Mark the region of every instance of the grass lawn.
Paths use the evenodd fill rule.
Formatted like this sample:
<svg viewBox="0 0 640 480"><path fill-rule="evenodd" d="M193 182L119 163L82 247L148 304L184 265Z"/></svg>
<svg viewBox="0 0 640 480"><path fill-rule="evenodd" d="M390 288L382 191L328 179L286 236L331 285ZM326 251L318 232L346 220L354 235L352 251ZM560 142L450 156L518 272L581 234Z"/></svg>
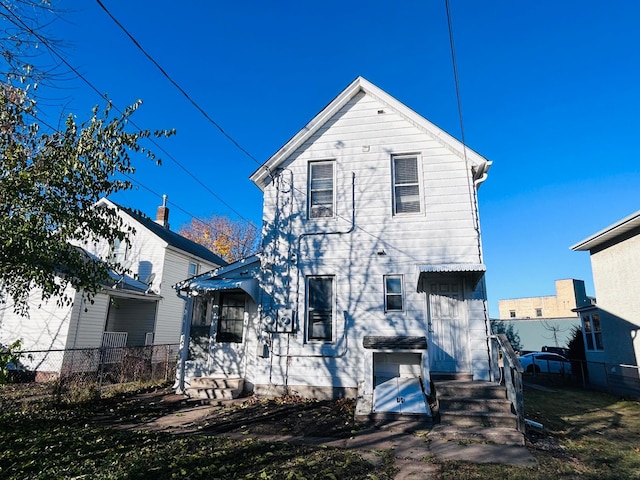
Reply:
<svg viewBox="0 0 640 480"><path fill-rule="evenodd" d="M538 467L529 469L494 465L473 465L460 462L443 463L441 467L442 479L467 479L522 480L553 479L609 480L640 479L640 403L602 393L583 390L559 388L551 392L525 389L525 406L526 418L542 423L545 427L542 432L529 431L529 446L539 463Z"/></svg>
<svg viewBox="0 0 640 480"><path fill-rule="evenodd" d="M5 479L229 479L394 479L395 469L392 452L381 452L374 463L365 460L357 452L329 448L254 441L248 438L241 441L206 435L178 435L159 432L124 430L96 420L106 409L133 418L147 414L125 398L56 405L45 401L21 403L8 386L0 389L0 478ZM543 432L530 432L528 445L538 461L537 467L527 468L437 461L426 455L424 462L436 463L440 479L484 479L499 480L574 479L587 480L640 479L640 404L597 392L559 388L553 391L525 390L526 417L544 424Z"/></svg>

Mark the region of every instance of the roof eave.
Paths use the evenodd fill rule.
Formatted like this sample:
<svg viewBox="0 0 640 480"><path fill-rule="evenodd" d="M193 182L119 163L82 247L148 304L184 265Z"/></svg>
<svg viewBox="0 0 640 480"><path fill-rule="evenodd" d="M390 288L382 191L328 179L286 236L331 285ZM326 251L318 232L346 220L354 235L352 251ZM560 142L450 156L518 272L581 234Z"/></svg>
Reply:
<svg viewBox="0 0 640 480"><path fill-rule="evenodd" d="M601 230L570 247L571 251L588 251L629 231L635 228L640 228L640 210Z"/></svg>

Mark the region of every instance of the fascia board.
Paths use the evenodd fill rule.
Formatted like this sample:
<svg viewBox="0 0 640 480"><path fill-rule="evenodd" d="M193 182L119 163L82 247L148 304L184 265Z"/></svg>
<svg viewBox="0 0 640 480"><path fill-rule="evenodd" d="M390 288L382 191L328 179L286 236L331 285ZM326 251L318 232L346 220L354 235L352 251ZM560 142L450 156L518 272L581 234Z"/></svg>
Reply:
<svg viewBox="0 0 640 480"><path fill-rule="evenodd" d="M640 210L601 230L570 247L571 251L587 251L593 249L599 245L615 238L635 228L640 227Z"/></svg>

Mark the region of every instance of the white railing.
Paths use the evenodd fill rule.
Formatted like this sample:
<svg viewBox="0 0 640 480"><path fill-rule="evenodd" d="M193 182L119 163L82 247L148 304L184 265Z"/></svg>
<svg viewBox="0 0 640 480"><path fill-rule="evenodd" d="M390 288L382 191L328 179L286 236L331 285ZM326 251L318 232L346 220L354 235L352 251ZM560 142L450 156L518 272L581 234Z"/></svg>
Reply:
<svg viewBox="0 0 640 480"><path fill-rule="evenodd" d="M102 346L104 353L104 363L116 363L122 355L123 349L126 345L128 336L128 332L110 332L106 331L103 333Z"/></svg>
<svg viewBox="0 0 640 480"><path fill-rule="evenodd" d="M504 384L507 390L507 398L511 401L514 412L517 417L517 427L520 432L525 432L525 425L522 376L523 370L519 360L505 334L489 335L493 380L498 383Z"/></svg>

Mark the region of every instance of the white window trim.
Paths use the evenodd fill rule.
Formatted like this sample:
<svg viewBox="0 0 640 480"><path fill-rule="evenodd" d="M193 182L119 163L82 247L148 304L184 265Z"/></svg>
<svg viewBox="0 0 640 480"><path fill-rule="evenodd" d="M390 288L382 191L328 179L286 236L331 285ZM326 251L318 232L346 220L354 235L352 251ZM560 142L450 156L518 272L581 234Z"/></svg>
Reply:
<svg viewBox="0 0 640 480"><path fill-rule="evenodd" d="M405 291L404 280L403 275L396 274L383 275L384 302L384 309L385 313L390 313L405 312ZM396 296L400 296L401 300L401 309L389 309L388 304L388 297L389 293L387 291L387 278L396 278L400 279L401 290L400 294L390 294Z"/></svg>
<svg viewBox="0 0 640 480"><path fill-rule="evenodd" d="M335 275L323 275L320 274L316 275L310 275L305 278L306 288L305 311L305 324L306 338L307 342L321 344L327 344L334 343L336 336L337 319L336 318L337 311L336 298L337 298L336 287L337 283ZM332 279L331 318L331 338L311 338L310 326L310 312L309 305L310 291L309 284L311 279L328 278Z"/></svg>
<svg viewBox="0 0 640 480"><path fill-rule="evenodd" d="M418 153L407 153L403 154L392 154L390 158L391 162L390 166L391 170L391 192L392 212L392 216L397 217L407 217L424 215L425 209L422 168L422 155ZM403 158L416 158L416 166L418 177L418 193L420 206L420 210L417 212L407 212L405 213L396 211L396 192L395 169L395 160Z"/></svg>
<svg viewBox="0 0 640 480"><path fill-rule="evenodd" d="M582 316L582 322L583 332L584 336L585 350L595 352L600 352L604 351L604 344L602 330L602 320L600 314L596 312L597 313L592 313L586 314ZM601 329L597 330L595 328L593 316L596 315L598 318L598 322ZM598 344L596 334L600 333L600 338L601 348L598 348ZM588 320L590 327L590 331L587 331L586 326L585 319L589 319ZM589 347L589 338L591 341L592 348Z"/></svg>
<svg viewBox="0 0 640 480"><path fill-rule="evenodd" d="M200 266L197 262L193 261L189 261L188 267L187 278L191 278L196 276L198 275L200 270ZM191 267L195 265L195 272L193 275L191 272Z"/></svg>
<svg viewBox="0 0 640 480"><path fill-rule="evenodd" d="M324 160L314 160L308 162L307 173L307 218L311 220L318 220L334 218L336 217L336 212L337 208L336 201L336 163L335 159L328 159ZM318 216L316 217L312 216L311 200L312 194L311 187L312 175L311 177L312 165L331 164L332 166L332 214L329 216Z"/></svg>

